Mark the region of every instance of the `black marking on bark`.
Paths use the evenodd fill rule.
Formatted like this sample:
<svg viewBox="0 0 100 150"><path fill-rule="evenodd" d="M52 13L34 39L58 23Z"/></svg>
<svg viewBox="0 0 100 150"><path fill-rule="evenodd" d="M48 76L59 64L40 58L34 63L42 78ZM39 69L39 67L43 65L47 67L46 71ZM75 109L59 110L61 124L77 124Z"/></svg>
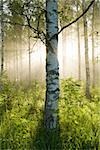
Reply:
<svg viewBox="0 0 100 150"><path fill-rule="evenodd" d="M54 89L56 90L46 90L50 93L55 93L60 91L59 88Z"/></svg>
<svg viewBox="0 0 100 150"><path fill-rule="evenodd" d="M58 42L58 34L57 33L53 35L55 36L52 36L52 39L56 39ZM57 28L56 26L55 28Z"/></svg>
<svg viewBox="0 0 100 150"><path fill-rule="evenodd" d="M59 73L58 70L60 69L58 68L54 68L57 70L51 70L47 72L47 75L57 75L58 77Z"/></svg>
<svg viewBox="0 0 100 150"><path fill-rule="evenodd" d="M54 7L53 12L56 12L57 14L57 8L56 10Z"/></svg>

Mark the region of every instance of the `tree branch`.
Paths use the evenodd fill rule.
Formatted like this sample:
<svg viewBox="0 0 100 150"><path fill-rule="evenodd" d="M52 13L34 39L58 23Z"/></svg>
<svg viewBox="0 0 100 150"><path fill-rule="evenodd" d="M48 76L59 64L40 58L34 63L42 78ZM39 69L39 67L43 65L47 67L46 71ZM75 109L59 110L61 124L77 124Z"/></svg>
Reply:
<svg viewBox="0 0 100 150"><path fill-rule="evenodd" d="M83 16L84 16L92 5L95 1L96 0L92 0L91 2L85 11L78 17L73 21L61 28L61 30L56 34L60 34L63 30L71 25L76 22ZM54 36L54 35L53 34L53 36Z"/></svg>
<svg viewBox="0 0 100 150"><path fill-rule="evenodd" d="M43 34L46 40L46 36L44 32L43 31L41 32L36 29L35 28L31 26L30 21L30 20L27 16L28 15L24 15L25 18L26 16L27 21L28 24L22 24L14 22L8 21L4 21L4 23L8 23L12 25L16 25L28 27L33 30L34 30L35 33L39 35L38 36L37 38L41 38L40 39L44 44L43 40L42 40L40 35ZM60 34L63 30L71 25L76 22L85 15L95 1L96 0L92 0L86 10L78 17L74 20L68 24L62 27L60 31L57 32L59 33L54 34L49 40L48 38L48 42L50 40L55 36Z"/></svg>
<svg viewBox="0 0 100 150"><path fill-rule="evenodd" d="M37 29L36 29L29 24L23 24L16 22L7 21L3 21L3 22L8 24L21 26L25 27L29 27L31 29L35 31L33 32L37 32ZM0 21L1 21L1 20L0 19Z"/></svg>

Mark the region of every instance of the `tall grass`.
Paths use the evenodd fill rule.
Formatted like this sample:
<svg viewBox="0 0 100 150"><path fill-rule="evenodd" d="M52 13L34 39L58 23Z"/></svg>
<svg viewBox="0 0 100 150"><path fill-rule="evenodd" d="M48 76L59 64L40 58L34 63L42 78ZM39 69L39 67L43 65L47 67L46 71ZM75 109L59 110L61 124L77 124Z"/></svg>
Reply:
<svg viewBox="0 0 100 150"><path fill-rule="evenodd" d="M44 85L40 85L39 83L35 82L29 87L25 87L11 82L4 77L0 78L0 150L57 150L85 150L100 149L100 136L99 138L100 132L100 96L98 92L97 93L93 91L92 98L90 102L85 98L83 85L82 85L77 81L70 79L62 81L61 86L61 93L59 101L59 114L58 112L59 120L58 127L56 130L48 131L43 127L44 103L45 88Z"/></svg>

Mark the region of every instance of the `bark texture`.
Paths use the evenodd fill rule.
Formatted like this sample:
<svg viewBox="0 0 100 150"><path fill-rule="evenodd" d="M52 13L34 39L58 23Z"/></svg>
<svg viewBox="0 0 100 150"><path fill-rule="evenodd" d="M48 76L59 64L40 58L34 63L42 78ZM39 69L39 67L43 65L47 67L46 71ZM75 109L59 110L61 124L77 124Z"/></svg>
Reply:
<svg viewBox="0 0 100 150"><path fill-rule="evenodd" d="M46 92L45 109L45 127L48 129L53 129L57 127L57 118L58 108L59 90L59 67L57 55L58 39L58 35L56 35L58 31L58 11L57 13L58 5L57 7L58 0L47 0L46 3L46 31L47 35L46 48L46 82ZM53 36L54 35L56 36Z"/></svg>
<svg viewBox="0 0 100 150"><path fill-rule="evenodd" d="M86 74L86 96L89 100L91 98L90 89L90 74L89 61L88 47L88 33L87 24L87 20L86 13L83 17L84 31L84 37L85 51L85 60ZM86 3L85 0L82 0L83 11L84 11L86 7Z"/></svg>

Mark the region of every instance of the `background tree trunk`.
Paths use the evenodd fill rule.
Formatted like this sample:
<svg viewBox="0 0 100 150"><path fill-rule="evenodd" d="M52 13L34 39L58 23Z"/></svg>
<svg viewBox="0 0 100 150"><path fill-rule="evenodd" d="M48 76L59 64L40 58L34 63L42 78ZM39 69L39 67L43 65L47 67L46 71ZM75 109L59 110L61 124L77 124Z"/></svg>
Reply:
<svg viewBox="0 0 100 150"><path fill-rule="evenodd" d="M63 60L62 58L63 64L63 78L66 78L66 73L65 69L66 63L66 40L67 42L66 37L66 28L62 33L62 50Z"/></svg>
<svg viewBox="0 0 100 150"><path fill-rule="evenodd" d="M4 26L3 19L4 19L3 16L4 18L3 5L3 0L1 0L1 75L3 73L4 69Z"/></svg>
<svg viewBox="0 0 100 150"><path fill-rule="evenodd" d="M59 89L59 67L57 55L58 39L58 35L55 34L58 32L58 15L57 8L58 10L57 2L58 4L57 0L47 0L46 3L46 30L47 34L46 49L47 54L46 57L46 92L45 109L45 127L48 129L53 129L57 127L57 115L58 107ZM52 40L49 40L50 39Z"/></svg>
<svg viewBox="0 0 100 150"><path fill-rule="evenodd" d="M20 83L22 83L22 81L23 75L22 77L23 69L23 64L22 51L22 40L23 42L22 35L22 31L23 33L22 28L23 27L19 27L20 34L19 37L19 52L20 50L19 55L19 60L20 60L19 64L20 62L19 67L20 65L19 70L20 70L19 75L20 79L19 77L20 80Z"/></svg>
<svg viewBox="0 0 100 150"><path fill-rule="evenodd" d="M79 25L79 21L77 21L77 36L78 44L77 42L78 46L78 79L81 80L81 59L80 46L80 34ZM78 16L78 8L79 10L78 1L77 3L77 18Z"/></svg>
<svg viewBox="0 0 100 150"><path fill-rule="evenodd" d="M95 63L94 50L94 10L95 2L93 5L92 19L92 75L93 73L92 78L92 86L94 89L95 85Z"/></svg>
<svg viewBox="0 0 100 150"><path fill-rule="evenodd" d="M30 29L28 27L28 47L29 59L29 87L31 84L31 44L30 41L31 43L30 38Z"/></svg>
<svg viewBox="0 0 100 150"><path fill-rule="evenodd" d="M87 20L86 13L83 17L84 31L84 37L85 51L85 60L86 74L86 96L89 100L91 98L90 89L90 74L89 61L88 47L88 37L87 24ZM86 8L86 4L85 0L82 0L82 2L83 12Z"/></svg>

